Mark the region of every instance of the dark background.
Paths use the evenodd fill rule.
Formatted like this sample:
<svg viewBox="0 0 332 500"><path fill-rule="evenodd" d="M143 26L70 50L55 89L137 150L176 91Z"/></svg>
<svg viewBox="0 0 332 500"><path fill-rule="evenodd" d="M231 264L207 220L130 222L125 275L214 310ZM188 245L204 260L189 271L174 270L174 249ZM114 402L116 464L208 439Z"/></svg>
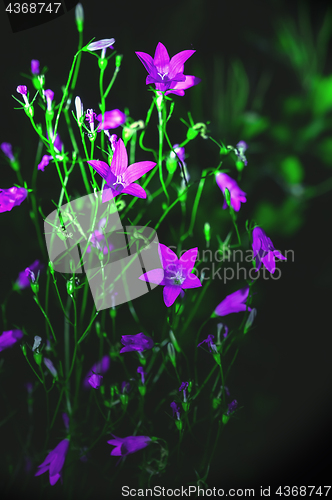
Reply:
<svg viewBox="0 0 332 500"><path fill-rule="evenodd" d="M328 193L307 203L305 210L305 223L296 233L273 240L277 249L294 249L295 261L278 264L282 269L282 279L264 281L259 284L254 304L258 308L257 327L248 336L240 352L229 381L234 396L243 408L229 424L220 439L219 450L208 480L209 487L246 487L264 485L328 485L330 481L331 407L331 328L330 197ZM278 113L278 97L297 85L282 61L269 56L268 45L260 48L249 42L249 33L259 34L262 39L270 40L275 18L287 14L295 16L298 4L279 1L259 1L217 2L198 0L172 2L112 2L100 1L82 1L85 14L84 44L94 37L98 39L115 37L115 49L124 56L120 73L108 100L109 109L129 107L133 119L144 119L151 97L145 86L146 72L133 51L141 51L153 54L158 41L163 42L171 56L182 50L194 48L197 52L186 64L186 73L198 76L203 80L200 85L187 91L185 97L174 96L177 117L186 117L187 110L192 109L195 121L211 121L211 135L233 144L244 137L234 137L212 120L214 103L211 94L215 56L222 57L226 67L235 56L244 63L253 87L263 69L273 69L273 78L265 99L264 110L272 117ZM9 142L21 149L20 158L23 174L34 162L35 149L30 146L36 139L24 113L12 109L17 104L11 98L18 84L27 84L21 73L29 74L31 59L37 59L49 70L46 76L49 87L59 94L77 46L77 35L73 10L58 19L37 27L13 34L5 13L0 15L1 121L0 142ZM1 214L1 292L5 292L20 271L41 255L36 242L23 243L31 232L31 240L36 237L28 215L22 213L22 208ZM86 55L83 59L76 91L86 107L98 108L97 70ZM197 170L217 162L210 147L199 138L189 151ZM310 9L313 26L317 26L326 12L327 2L311 2ZM15 182L14 173L1 161L1 187L9 188ZM313 185L328 176L318 163L311 167L309 178ZM256 199L271 186L263 179L257 188L252 187L251 200ZM53 181L50 176L41 181L46 197ZM255 203L249 200L241 211L247 210L242 221L249 217ZM255 158L248 149L248 169L255 169ZM209 298L216 304L226 295L222 292ZM18 310L16 321L19 315L29 315L28 311ZM181 126L174 132L186 133ZM167 487L161 478L157 484Z"/></svg>

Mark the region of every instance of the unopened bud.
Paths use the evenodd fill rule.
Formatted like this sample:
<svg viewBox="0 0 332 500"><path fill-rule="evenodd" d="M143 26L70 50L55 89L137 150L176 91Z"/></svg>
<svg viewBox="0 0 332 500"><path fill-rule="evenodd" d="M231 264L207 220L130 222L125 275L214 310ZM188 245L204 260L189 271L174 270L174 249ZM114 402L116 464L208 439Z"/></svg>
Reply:
<svg viewBox="0 0 332 500"><path fill-rule="evenodd" d="M122 65L121 64L123 57L123 55L118 54L117 56L116 54L115 63L116 68L118 68Z"/></svg>
<svg viewBox="0 0 332 500"><path fill-rule="evenodd" d="M181 349L177 342L176 338L172 330L171 329L169 333L171 341L177 352L180 353L181 351Z"/></svg>
<svg viewBox="0 0 332 500"><path fill-rule="evenodd" d="M172 343L170 341L167 345L168 354L172 363L175 368L176 366L176 356L174 347Z"/></svg>
<svg viewBox="0 0 332 500"><path fill-rule="evenodd" d="M250 313L245 324L244 329L244 334L246 334L248 330L249 330L252 325L257 314L257 309L255 308L253 308Z"/></svg>
<svg viewBox="0 0 332 500"><path fill-rule="evenodd" d="M209 223L205 223L204 226L204 232L207 245L207 247L209 247L210 237L210 225Z"/></svg>
<svg viewBox="0 0 332 500"><path fill-rule="evenodd" d="M79 3L76 5L75 12L75 19L77 27L78 32L82 32L83 31L84 21L84 12L83 7L81 3Z"/></svg>

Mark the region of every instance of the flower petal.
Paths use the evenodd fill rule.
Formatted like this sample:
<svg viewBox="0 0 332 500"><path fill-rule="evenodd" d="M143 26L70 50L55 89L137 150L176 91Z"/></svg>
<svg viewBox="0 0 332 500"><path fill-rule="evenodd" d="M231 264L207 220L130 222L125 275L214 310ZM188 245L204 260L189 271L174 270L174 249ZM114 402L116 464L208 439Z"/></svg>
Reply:
<svg viewBox="0 0 332 500"><path fill-rule="evenodd" d="M164 271L163 269L154 269L145 273L139 277L140 280L155 284L163 285Z"/></svg>
<svg viewBox="0 0 332 500"><path fill-rule="evenodd" d="M217 306L214 313L220 316L224 316L231 313L235 313L247 310L247 308L245 303L248 297L249 291L249 287L247 286L229 295ZM251 307L248 307L248 310L251 311Z"/></svg>
<svg viewBox="0 0 332 500"><path fill-rule="evenodd" d="M153 63L154 61L154 65L159 73L164 74L169 72L169 66L170 60L166 47L160 42L159 42L156 48Z"/></svg>
<svg viewBox="0 0 332 500"><path fill-rule="evenodd" d="M154 62L152 56L144 52L135 52L138 57L144 66L146 70L150 73L154 67Z"/></svg>
<svg viewBox="0 0 332 500"><path fill-rule="evenodd" d="M51 472L49 476L50 485L52 485L53 486L58 480L61 476L59 475L61 474L56 473L56 474L51 476Z"/></svg>
<svg viewBox="0 0 332 500"><path fill-rule="evenodd" d="M262 262L265 266L268 271L273 274L275 271L275 262L274 255L272 251L270 251L262 258Z"/></svg>
<svg viewBox="0 0 332 500"><path fill-rule="evenodd" d="M122 191L122 193L131 194L129 195L137 196L135 197L146 199L147 197L145 190L138 184L136 182L125 187Z"/></svg>
<svg viewBox="0 0 332 500"><path fill-rule="evenodd" d="M106 180L108 174L110 170L110 167L104 161L96 160L90 160L92 161L88 161L87 163L92 166L101 177Z"/></svg>
<svg viewBox="0 0 332 500"><path fill-rule="evenodd" d="M123 141L120 137L116 144L111 164L111 170L114 175L117 176L124 173L126 170L128 166L128 157L126 149Z"/></svg>
<svg viewBox="0 0 332 500"><path fill-rule="evenodd" d="M140 162L136 162L129 166L123 176L123 178L126 183L126 184L130 184L139 179L143 175L152 169L157 165L155 162L147 161L144 161Z"/></svg>
<svg viewBox="0 0 332 500"><path fill-rule="evenodd" d="M197 276L193 273L192 273L188 275L188 276L182 284L181 287L183 289L193 288L200 287L202 286L201 282Z"/></svg>
<svg viewBox="0 0 332 500"><path fill-rule="evenodd" d="M184 64L188 58L192 56L196 51L194 50L185 50L180 52L171 58L170 63L169 79L173 79L171 78L178 73L183 73L184 69Z"/></svg>
<svg viewBox="0 0 332 500"><path fill-rule="evenodd" d="M178 263L179 267L181 266L185 269L187 273L191 273L192 270L194 266L197 256L198 251L198 247L189 250L184 253L180 258Z"/></svg>
<svg viewBox="0 0 332 500"><path fill-rule="evenodd" d="M178 262L178 259L176 255L170 248L163 244L159 243L158 248L160 259L162 263L163 267L164 270L168 268L171 265L173 265Z"/></svg>
<svg viewBox="0 0 332 500"><path fill-rule="evenodd" d="M186 78L184 82L177 82L172 88L172 90L167 90L166 95L170 93L176 94L182 96L185 94L184 90L196 85L201 82L201 79L197 77L190 75L184 75Z"/></svg>
<svg viewBox="0 0 332 500"><path fill-rule="evenodd" d="M106 184L104 187L102 195L102 203L108 202L109 201L119 194L122 194L118 191L116 191L112 189Z"/></svg>
<svg viewBox="0 0 332 500"><path fill-rule="evenodd" d="M163 290L163 294L164 302L167 307L170 307L174 302L181 292L181 287L179 286L173 285L171 286L165 286Z"/></svg>

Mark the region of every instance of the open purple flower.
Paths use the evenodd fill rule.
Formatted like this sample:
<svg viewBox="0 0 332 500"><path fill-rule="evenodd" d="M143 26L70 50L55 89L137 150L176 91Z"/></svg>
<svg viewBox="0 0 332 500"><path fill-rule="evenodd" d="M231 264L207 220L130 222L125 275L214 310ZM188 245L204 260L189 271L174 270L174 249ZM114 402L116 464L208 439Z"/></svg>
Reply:
<svg viewBox="0 0 332 500"><path fill-rule="evenodd" d="M60 477L60 474L65 461L69 446L69 439L64 439L57 445L55 449L50 452L42 463L38 467L39 469L35 475L38 476L49 470L49 481L52 486L57 482Z"/></svg>
<svg viewBox="0 0 332 500"><path fill-rule="evenodd" d="M93 374L89 377L88 382L94 389L98 389L101 386L103 377L102 375L94 374Z"/></svg>
<svg viewBox="0 0 332 500"><path fill-rule="evenodd" d="M31 60L31 73L34 75L39 75L40 69L40 62L37 60Z"/></svg>
<svg viewBox="0 0 332 500"><path fill-rule="evenodd" d="M16 281L16 286L20 289L24 289L30 286L30 284L29 275L26 274L26 270L20 272L18 277ZM25 269L29 269L35 275L42 271L44 267L44 265L37 259L27 268Z"/></svg>
<svg viewBox="0 0 332 500"><path fill-rule="evenodd" d="M0 352L7 348L11 347L19 340L23 337L23 332L20 330L15 329L17 330L4 331L0 336Z"/></svg>
<svg viewBox="0 0 332 500"><path fill-rule="evenodd" d="M246 302L248 297L249 291L249 286L247 286L229 295L217 306L215 310L215 314L219 316L225 316L232 313L237 313L243 311L247 311L245 310L251 311L251 308L246 306Z"/></svg>
<svg viewBox="0 0 332 500"><path fill-rule="evenodd" d="M172 305L183 289L201 287L202 285L198 277L192 272L196 258L197 258L198 248L193 248L187 251L178 259L175 253L169 248L163 244L159 244L159 251L160 259L162 263L163 269L157 269L151 270L139 277L140 280L145 281L164 286L163 295L165 304L168 308Z"/></svg>
<svg viewBox="0 0 332 500"><path fill-rule="evenodd" d="M106 182L102 196L102 202L106 202L120 194L129 194L141 198L146 198L147 196L145 190L139 185L133 182L156 166L155 162L148 161L138 162L133 164L128 167L128 155L122 139L118 139L112 159L110 168L107 163L97 160L92 160L88 162Z"/></svg>
<svg viewBox="0 0 332 500"><path fill-rule="evenodd" d="M28 192L26 188L22 187L18 187L14 186L14 187L6 189L0 189L0 213L7 211L11 211L14 206L18 206L26 199Z"/></svg>
<svg viewBox="0 0 332 500"><path fill-rule="evenodd" d="M83 382L83 385L85 389L87 389L91 388L91 384L89 382L90 377L95 373L100 374L104 374L109 370L110 366L110 357L106 354L100 361L94 364L87 374Z"/></svg>
<svg viewBox="0 0 332 500"><path fill-rule="evenodd" d="M201 346L203 343L207 343L210 352L212 352L218 354L218 351L216 346L214 342L214 335L209 334L207 338L197 345L197 347Z"/></svg>
<svg viewBox="0 0 332 500"><path fill-rule="evenodd" d="M143 352L145 350L150 349L154 346L154 342L151 338L141 333L134 335L124 335L121 339L121 343L125 346L120 351L120 353L126 352L133 351Z"/></svg>
<svg viewBox="0 0 332 500"><path fill-rule="evenodd" d="M104 114L104 120L102 120L102 114L97 115L96 119L100 122L98 126L97 131L113 129L118 127L126 122L126 115L118 109L115 109L110 111L106 111Z"/></svg>
<svg viewBox="0 0 332 500"><path fill-rule="evenodd" d="M262 262L268 270L272 275L275 271L275 257L276 257L282 260L288 260L277 250L275 250L274 246L270 238L266 234L260 227L255 227L252 233L253 241L252 246L254 254L254 258L256 258L256 272L260 269Z"/></svg>
<svg viewBox="0 0 332 500"><path fill-rule="evenodd" d="M216 181L219 187L225 196L225 189L227 188L229 191L231 199L231 205L235 211L239 211L242 203L246 203L246 193L241 190L234 179L224 173L218 173L216 176ZM226 209L228 205L225 199L224 200L223 207L221 208Z"/></svg>
<svg viewBox="0 0 332 500"><path fill-rule="evenodd" d="M129 436L125 438L121 438L117 437L112 434L114 438L106 442L115 447L112 451L110 455L117 456L127 456L127 455L135 452L148 446L151 441L150 437L144 436Z"/></svg>
<svg viewBox="0 0 332 500"><path fill-rule="evenodd" d="M182 96L184 95L184 90L197 84L202 80L194 76L183 74L185 61L195 53L195 50L186 50L177 54L170 59L166 48L163 44L159 42L156 48L154 58L148 54L143 52L135 52L149 74L146 79L146 84L155 84L155 88L160 91L166 91L166 95L172 93Z"/></svg>
<svg viewBox="0 0 332 500"><path fill-rule="evenodd" d="M10 161L13 162L15 161L15 158L12 151L12 145L9 143L8 143L5 142L0 145L0 148Z"/></svg>

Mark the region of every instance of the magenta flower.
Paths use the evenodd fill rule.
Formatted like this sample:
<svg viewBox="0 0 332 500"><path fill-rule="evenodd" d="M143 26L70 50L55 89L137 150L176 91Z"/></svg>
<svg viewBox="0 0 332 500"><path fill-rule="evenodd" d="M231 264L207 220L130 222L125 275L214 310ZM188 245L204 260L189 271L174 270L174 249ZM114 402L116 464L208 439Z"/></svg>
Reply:
<svg viewBox="0 0 332 500"><path fill-rule="evenodd" d="M154 58L148 54L143 52L135 52L149 74L146 79L146 84L155 84L156 90L162 91L166 91L166 95L172 93L182 96L184 95L184 90L198 84L201 80L194 76L183 74L185 61L195 53L195 50L186 50L177 54L170 59L166 48L163 44L159 42L155 52Z"/></svg>
<svg viewBox="0 0 332 500"><path fill-rule="evenodd" d="M88 382L94 389L98 389L101 386L103 377L104 376L100 375L94 373L89 377Z"/></svg>
<svg viewBox="0 0 332 500"><path fill-rule="evenodd" d="M27 86L23 85L19 85L16 90L19 93L23 96L27 96L27 91L28 93Z"/></svg>
<svg viewBox="0 0 332 500"><path fill-rule="evenodd" d="M89 382L90 377L95 373L98 374L104 374L109 370L110 366L110 357L106 354L100 361L94 364L87 374L83 382L83 384L84 388L89 389L91 386Z"/></svg>
<svg viewBox="0 0 332 500"><path fill-rule="evenodd" d="M110 455L117 456L127 456L127 455L135 452L148 446L151 441L150 437L144 436L129 436L125 438L121 438L117 437L112 434L114 438L106 442L115 447L112 451Z"/></svg>
<svg viewBox="0 0 332 500"><path fill-rule="evenodd" d="M50 452L45 459L38 467L39 469L35 475L38 476L44 473L49 469L49 481L52 486L56 483L61 476L60 474L65 461L69 446L69 439L64 439L57 445L55 449Z"/></svg>
<svg viewBox="0 0 332 500"><path fill-rule="evenodd" d="M40 62L37 60L31 60L31 73L34 75L38 75L40 71Z"/></svg>
<svg viewBox="0 0 332 500"><path fill-rule="evenodd" d="M262 261L268 271L273 274L275 271L275 257L276 257L282 260L288 260L277 250L275 250L274 246L270 238L266 234L260 227L255 227L252 233L253 241L252 246L254 254L254 258L256 258L256 272L260 269Z"/></svg>
<svg viewBox="0 0 332 500"><path fill-rule="evenodd" d="M23 337L23 332L20 330L12 330L8 331L4 331L0 336L0 352L7 348L11 347L19 340Z"/></svg>
<svg viewBox="0 0 332 500"><path fill-rule="evenodd" d="M121 343L125 346L120 351L120 353L134 351L142 352L145 350L150 349L154 346L154 342L151 338L141 333L134 335L125 335L121 337Z"/></svg>
<svg viewBox="0 0 332 500"><path fill-rule="evenodd" d="M54 96L54 92L50 89L48 89L44 91L44 94L46 98L47 106L47 110L51 110L52 108L52 103Z"/></svg>
<svg viewBox="0 0 332 500"><path fill-rule="evenodd" d="M0 147L3 152L11 162L14 162L15 160L15 158L12 151L12 145L9 143L4 142L4 143L1 144Z"/></svg>
<svg viewBox="0 0 332 500"><path fill-rule="evenodd" d="M233 179L224 173L218 173L216 176L216 181L219 187L225 196L225 191L226 187L229 190L231 201L232 206L235 211L239 211L241 204L246 202L246 193L241 190L234 179ZM228 205L225 199L224 200L223 207L221 208L226 209Z"/></svg>
<svg viewBox="0 0 332 500"><path fill-rule="evenodd" d="M194 274L192 272L196 258L197 258L198 248L193 248L187 251L178 259L175 253L169 248L163 244L159 244L159 255L162 263L163 269L157 269L151 270L139 277L140 280L145 281L164 286L163 295L164 301L166 306L169 307L172 305L183 289L201 287L202 285L198 277Z"/></svg>
<svg viewBox="0 0 332 500"><path fill-rule="evenodd" d="M201 346L203 343L207 343L209 350L209 352L212 352L218 354L218 351L216 346L214 342L214 335L209 334L207 338L197 345L197 347Z"/></svg>
<svg viewBox="0 0 332 500"><path fill-rule="evenodd" d="M225 316L232 313L237 313L243 311L247 311L245 310L251 311L251 308L246 306L246 302L248 297L249 291L249 286L247 286L227 296L216 308L214 313L219 316Z"/></svg>
<svg viewBox="0 0 332 500"><path fill-rule="evenodd" d="M113 38L109 39L104 39L94 42L90 43L87 47L87 49L90 51L101 50L108 48L114 49L113 44L115 43L115 39Z"/></svg>
<svg viewBox="0 0 332 500"><path fill-rule="evenodd" d="M0 213L7 211L11 211L14 206L18 206L26 199L28 192L26 188L22 187L18 187L14 186L14 187L6 189L0 189Z"/></svg>
<svg viewBox="0 0 332 500"><path fill-rule="evenodd" d="M43 155L41 162L38 165L37 169L42 171L43 173L45 168L53 158L51 155Z"/></svg>
<svg viewBox="0 0 332 500"><path fill-rule="evenodd" d="M96 119L100 122L98 126L97 131L113 129L118 127L126 122L126 115L118 109L115 109L110 111L106 111L104 114L104 120L102 123L102 114L97 115Z"/></svg>
<svg viewBox="0 0 332 500"><path fill-rule="evenodd" d="M26 270L20 272L18 277L16 281L16 286L20 289L24 289L30 286L30 284L29 275L26 274ZM33 273L38 275L40 271L42 271L44 267L44 265L37 259L27 268L25 269L28 269Z"/></svg>
<svg viewBox="0 0 332 500"><path fill-rule="evenodd" d="M146 198L147 196L145 190L139 185L133 182L156 166L156 163L149 161L138 162L133 164L128 167L128 159L127 152L122 139L118 139L112 159L110 168L107 163L97 160L88 161L88 162L106 182L102 196L102 202L106 202L120 194L129 194L141 198Z"/></svg>

